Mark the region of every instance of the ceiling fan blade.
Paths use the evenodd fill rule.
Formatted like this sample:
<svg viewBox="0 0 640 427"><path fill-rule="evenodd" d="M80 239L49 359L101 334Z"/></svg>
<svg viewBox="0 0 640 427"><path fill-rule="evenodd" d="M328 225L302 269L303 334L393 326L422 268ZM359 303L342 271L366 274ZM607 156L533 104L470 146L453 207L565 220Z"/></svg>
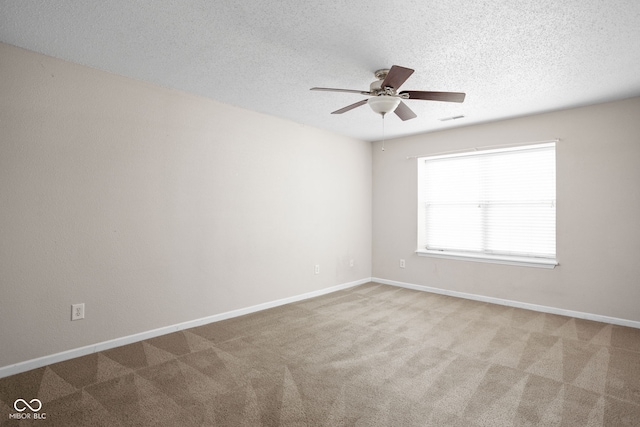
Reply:
<svg viewBox="0 0 640 427"><path fill-rule="evenodd" d="M367 99L360 101L340 109L332 112L331 114L341 114L345 112L349 111L363 105L367 103Z"/></svg>
<svg viewBox="0 0 640 427"><path fill-rule="evenodd" d="M404 121L412 119L417 117L417 116L405 103L401 101L398 105L394 112L400 119Z"/></svg>
<svg viewBox="0 0 640 427"><path fill-rule="evenodd" d="M352 93L356 93L366 95L370 95L372 94L368 91L353 90L347 89L328 88L314 87L309 90L320 91L343 92Z"/></svg>
<svg viewBox="0 0 640 427"><path fill-rule="evenodd" d="M382 88L387 87L391 87L397 90L411 75L415 70L395 65L393 65L386 77L381 85Z"/></svg>
<svg viewBox="0 0 640 427"><path fill-rule="evenodd" d="M408 94L410 99L428 100L450 102L458 102L460 103L464 101L466 94L457 92L441 92L419 91L404 91L399 93L401 95Z"/></svg>

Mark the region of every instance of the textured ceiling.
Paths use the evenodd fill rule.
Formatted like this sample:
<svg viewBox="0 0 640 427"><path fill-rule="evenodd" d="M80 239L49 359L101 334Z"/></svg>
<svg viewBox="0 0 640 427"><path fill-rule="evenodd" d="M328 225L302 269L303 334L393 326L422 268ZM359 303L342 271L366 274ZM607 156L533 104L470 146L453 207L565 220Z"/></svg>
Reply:
<svg viewBox="0 0 640 427"><path fill-rule="evenodd" d="M332 111L365 98L357 94L308 91L314 86L367 90L375 70L396 64L417 70L401 89L467 92L464 104L406 100L419 117L405 122L390 114L384 122L387 138L640 95L640 0L467 0L401 0L281 1L161 0L58 1L0 0L0 41L92 67L219 100L223 102L366 140L382 139L382 120L365 105L342 115L330 115ZM439 119L459 115L466 118L443 122Z"/></svg>

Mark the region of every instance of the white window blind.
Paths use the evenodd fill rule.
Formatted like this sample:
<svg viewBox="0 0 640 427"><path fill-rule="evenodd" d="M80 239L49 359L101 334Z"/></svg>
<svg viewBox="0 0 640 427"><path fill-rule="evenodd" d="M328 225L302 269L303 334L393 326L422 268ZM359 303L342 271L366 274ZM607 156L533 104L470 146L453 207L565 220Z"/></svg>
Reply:
<svg viewBox="0 0 640 427"><path fill-rule="evenodd" d="M418 252L471 254L476 257L501 257L506 258L556 260L556 188L555 143L546 143L512 148L419 158L419 243Z"/></svg>

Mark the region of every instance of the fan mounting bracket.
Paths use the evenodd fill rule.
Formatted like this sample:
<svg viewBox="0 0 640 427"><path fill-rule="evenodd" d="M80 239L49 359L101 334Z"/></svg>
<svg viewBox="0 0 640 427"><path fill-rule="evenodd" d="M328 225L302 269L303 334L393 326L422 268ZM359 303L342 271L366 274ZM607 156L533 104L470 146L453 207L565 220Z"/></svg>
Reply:
<svg viewBox="0 0 640 427"><path fill-rule="evenodd" d="M390 70L391 69L379 69L374 72L375 77L379 80L384 80L387 76Z"/></svg>

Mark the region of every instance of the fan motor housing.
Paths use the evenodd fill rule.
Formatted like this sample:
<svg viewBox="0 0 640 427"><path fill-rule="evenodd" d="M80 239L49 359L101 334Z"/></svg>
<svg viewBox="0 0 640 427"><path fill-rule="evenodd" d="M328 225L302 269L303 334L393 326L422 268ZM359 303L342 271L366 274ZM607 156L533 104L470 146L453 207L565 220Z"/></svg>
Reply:
<svg viewBox="0 0 640 427"><path fill-rule="evenodd" d="M382 84L384 80L387 76L390 70L388 69L380 69L374 72L374 76L378 79L370 84L370 91L373 96L385 95L394 96L396 95L396 90L391 87L382 88Z"/></svg>

